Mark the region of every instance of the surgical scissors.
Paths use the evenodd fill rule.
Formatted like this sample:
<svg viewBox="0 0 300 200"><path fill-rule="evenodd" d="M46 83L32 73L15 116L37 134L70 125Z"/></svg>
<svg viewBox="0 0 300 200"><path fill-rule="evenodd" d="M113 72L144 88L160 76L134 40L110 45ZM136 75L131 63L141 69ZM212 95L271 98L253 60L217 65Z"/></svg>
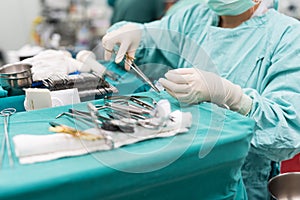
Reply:
<svg viewBox="0 0 300 200"><path fill-rule="evenodd" d="M5 108L7 109L3 109L0 113L0 115L4 117L4 137L2 143L1 152L0 154L1 158L0 163L0 167L2 166L2 162L4 158L5 144L7 148L7 152L9 160L10 167L13 167L14 163L12 156L12 154L9 137L8 130L9 120L9 116L15 113L16 111L16 109L14 108Z"/></svg>
<svg viewBox="0 0 300 200"><path fill-rule="evenodd" d="M160 91L150 80L140 69L136 64L135 65L134 59L135 58L131 57L126 53L125 57L124 62L132 68L142 80L146 82L149 86L157 92L160 93ZM107 50L107 49L105 50L111 53L117 54L115 50Z"/></svg>

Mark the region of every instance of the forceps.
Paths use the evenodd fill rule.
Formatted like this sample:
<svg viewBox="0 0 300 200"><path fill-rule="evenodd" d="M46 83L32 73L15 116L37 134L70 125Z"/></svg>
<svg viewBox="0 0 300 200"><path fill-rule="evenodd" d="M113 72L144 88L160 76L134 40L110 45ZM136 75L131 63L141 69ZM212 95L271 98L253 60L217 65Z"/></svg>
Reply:
<svg viewBox="0 0 300 200"><path fill-rule="evenodd" d="M124 62L130 66L137 74L140 78L144 81L153 89L157 92L160 93L160 91L150 80L140 69L136 64L135 65L134 59L135 58L131 57L126 53L125 57ZM116 54L117 54L115 50L107 50L106 48L106 51Z"/></svg>
<svg viewBox="0 0 300 200"><path fill-rule="evenodd" d="M4 117L4 137L2 143L1 152L0 156L1 156L0 164L0 168L2 166L2 162L4 157L5 144L6 144L10 167L13 167L14 163L12 156L12 153L9 139L8 130L9 120L9 116L15 113L16 111L16 109L14 108L6 108L0 112L0 115Z"/></svg>
<svg viewBox="0 0 300 200"><path fill-rule="evenodd" d="M124 62L130 66L139 76L141 78L153 89L157 92L160 93L160 91L150 80L140 69L135 63L134 60L134 58L132 58L127 55L126 54L126 59L125 57ZM130 61L130 62L128 61L129 59Z"/></svg>

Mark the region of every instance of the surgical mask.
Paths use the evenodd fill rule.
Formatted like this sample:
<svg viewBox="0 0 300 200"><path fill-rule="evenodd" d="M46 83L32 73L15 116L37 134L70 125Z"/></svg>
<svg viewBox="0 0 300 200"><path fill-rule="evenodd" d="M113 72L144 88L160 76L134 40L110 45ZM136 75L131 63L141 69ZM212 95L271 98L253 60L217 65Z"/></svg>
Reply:
<svg viewBox="0 0 300 200"><path fill-rule="evenodd" d="M255 5L255 4L256 3L251 0L206 0L207 2L208 7L210 8L216 13L220 16L226 15L231 16L233 16L241 14L249 9Z"/></svg>

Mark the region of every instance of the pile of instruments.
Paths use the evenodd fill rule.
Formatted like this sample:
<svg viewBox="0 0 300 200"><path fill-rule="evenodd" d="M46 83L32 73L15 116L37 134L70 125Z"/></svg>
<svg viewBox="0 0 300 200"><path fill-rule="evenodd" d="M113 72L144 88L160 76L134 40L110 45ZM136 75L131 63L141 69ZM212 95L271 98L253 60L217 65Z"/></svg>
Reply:
<svg viewBox="0 0 300 200"><path fill-rule="evenodd" d="M68 89L77 88L79 93L80 98L98 97L101 98L118 92L117 88L111 85L101 77L96 74L90 73L80 73L82 74L66 75L52 75L48 78L43 80L42 83L42 87L49 89L50 91L54 91Z"/></svg>

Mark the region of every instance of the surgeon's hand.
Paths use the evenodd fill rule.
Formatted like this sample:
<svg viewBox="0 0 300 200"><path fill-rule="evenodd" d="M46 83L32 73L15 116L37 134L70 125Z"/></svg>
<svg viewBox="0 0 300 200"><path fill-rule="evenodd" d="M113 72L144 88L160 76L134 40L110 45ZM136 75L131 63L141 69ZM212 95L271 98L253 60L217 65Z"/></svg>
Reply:
<svg viewBox="0 0 300 200"><path fill-rule="evenodd" d="M21 63L28 63L32 65L31 72L32 70L33 77L33 81L40 81L49 78L49 75L52 74L67 75L70 73L76 72L76 71L80 70L83 64L77 60L73 59L71 54L69 52L65 51L57 50L53 50L49 49L41 52L33 57L22 60Z"/></svg>
<svg viewBox="0 0 300 200"><path fill-rule="evenodd" d="M169 93L180 101L186 103L191 104L203 102L205 101L214 103L220 106L227 107L232 110L240 113L244 115L248 114L250 112L252 104L252 99L243 93L241 87L213 73L204 71L198 69L192 68L182 68L178 69L172 70L165 74L166 79L162 78L159 81Z"/></svg>
<svg viewBox="0 0 300 200"><path fill-rule="evenodd" d="M112 55L113 52L114 54L114 49L115 45L119 46L115 60L116 63L120 63L123 59L126 53L129 57L134 58L135 56L136 49L137 49L141 40L142 32L142 31L141 27L136 24L132 23L128 23L118 29L108 33L104 36L102 41L104 49L105 49L105 60L110 60ZM125 69L128 70L131 68L126 64L125 65Z"/></svg>

